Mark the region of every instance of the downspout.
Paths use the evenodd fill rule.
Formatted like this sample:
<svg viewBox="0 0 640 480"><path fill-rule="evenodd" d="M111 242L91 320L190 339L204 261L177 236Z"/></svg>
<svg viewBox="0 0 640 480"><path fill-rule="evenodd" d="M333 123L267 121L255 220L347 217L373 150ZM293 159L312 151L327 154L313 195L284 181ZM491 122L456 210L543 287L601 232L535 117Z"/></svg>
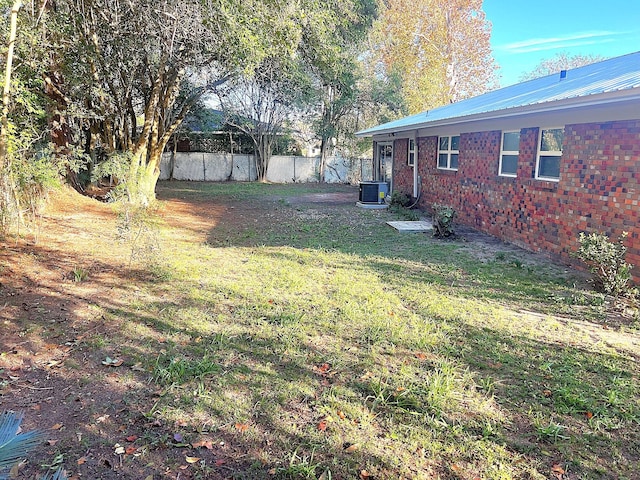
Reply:
<svg viewBox="0 0 640 480"><path fill-rule="evenodd" d="M419 177L418 172L418 149L417 134L416 130L413 135L414 149L414 153L413 176L413 198L417 198L419 194L419 190L418 181Z"/></svg>

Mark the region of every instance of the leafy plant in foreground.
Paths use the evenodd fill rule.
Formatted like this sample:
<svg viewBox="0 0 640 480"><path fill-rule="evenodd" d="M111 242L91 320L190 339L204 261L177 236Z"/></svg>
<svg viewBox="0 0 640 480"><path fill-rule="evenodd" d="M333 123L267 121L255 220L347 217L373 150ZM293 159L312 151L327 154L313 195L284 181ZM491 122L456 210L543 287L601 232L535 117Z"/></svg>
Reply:
<svg viewBox="0 0 640 480"><path fill-rule="evenodd" d="M627 249L623 242L629 233L623 232L616 242L612 242L604 233L592 233L587 235L582 231L579 235L579 249L572 255L584 262L595 277L595 287L599 290L617 297L627 292L633 266L625 261L625 257Z"/></svg>
<svg viewBox="0 0 640 480"><path fill-rule="evenodd" d="M457 212L450 206L438 204L432 204L433 214L433 228L434 236L439 237L448 237L454 235L454 220Z"/></svg>
<svg viewBox="0 0 640 480"><path fill-rule="evenodd" d="M14 412L3 412L0 416L0 480L4 480L8 478L7 471L22 458L33 448L37 446L42 440L42 432L35 431L20 433L20 426L23 419L23 414ZM67 477L62 468L58 468L55 472L45 475L42 480L66 480Z"/></svg>

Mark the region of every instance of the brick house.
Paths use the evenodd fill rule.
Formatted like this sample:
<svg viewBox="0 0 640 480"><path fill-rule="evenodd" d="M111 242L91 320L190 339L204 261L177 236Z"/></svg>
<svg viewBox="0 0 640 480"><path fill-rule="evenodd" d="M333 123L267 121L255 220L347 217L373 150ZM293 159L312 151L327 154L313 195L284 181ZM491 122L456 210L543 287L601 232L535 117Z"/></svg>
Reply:
<svg viewBox="0 0 640 480"><path fill-rule="evenodd" d="M358 132L357 136L373 138L375 163L380 181L390 181L392 191L402 191L419 198L419 207L428 209L433 203L448 204L456 209L459 222L528 249L568 260L569 253L576 250L578 232L601 231L615 237L627 230L628 261L640 267L640 230L638 226L640 193L640 51L597 63L514 85ZM640 270L635 269L635 281L640 280Z"/></svg>

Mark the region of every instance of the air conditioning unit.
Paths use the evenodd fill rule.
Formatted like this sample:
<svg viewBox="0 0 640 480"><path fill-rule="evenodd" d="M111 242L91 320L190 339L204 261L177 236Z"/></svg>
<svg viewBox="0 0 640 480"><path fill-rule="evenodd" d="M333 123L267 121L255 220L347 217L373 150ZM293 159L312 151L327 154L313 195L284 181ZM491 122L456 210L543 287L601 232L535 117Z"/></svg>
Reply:
<svg viewBox="0 0 640 480"><path fill-rule="evenodd" d="M362 203L384 203L384 199L389 192L389 184L386 182L362 182L359 186L359 201Z"/></svg>

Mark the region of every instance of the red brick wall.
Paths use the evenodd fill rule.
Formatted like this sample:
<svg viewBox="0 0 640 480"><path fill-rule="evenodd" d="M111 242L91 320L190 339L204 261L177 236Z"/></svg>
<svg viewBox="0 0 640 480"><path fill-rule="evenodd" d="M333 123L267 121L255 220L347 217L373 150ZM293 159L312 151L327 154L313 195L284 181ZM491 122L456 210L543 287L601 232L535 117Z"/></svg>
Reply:
<svg viewBox="0 0 640 480"><path fill-rule="evenodd" d="M628 261L638 266L634 274L636 281L640 280L640 230L637 226L640 208L640 120L594 124L566 125L559 182L535 180L535 174L538 128L526 128L521 130L517 178L498 176L501 131L491 131L460 135L459 168L457 172L437 169L437 137L418 138L419 174L422 178L420 206L426 210L434 203L449 204L457 210L459 222L534 251L539 251L570 260L569 253L576 250L578 232L601 231L615 237L628 230ZM411 193L413 181L411 168L406 165L407 140L395 141L394 186L395 191Z"/></svg>
<svg viewBox="0 0 640 480"><path fill-rule="evenodd" d="M393 168L393 174L394 192L406 193L412 196L413 192L413 167L408 165L408 139L401 139L394 142L393 157L394 157Z"/></svg>

